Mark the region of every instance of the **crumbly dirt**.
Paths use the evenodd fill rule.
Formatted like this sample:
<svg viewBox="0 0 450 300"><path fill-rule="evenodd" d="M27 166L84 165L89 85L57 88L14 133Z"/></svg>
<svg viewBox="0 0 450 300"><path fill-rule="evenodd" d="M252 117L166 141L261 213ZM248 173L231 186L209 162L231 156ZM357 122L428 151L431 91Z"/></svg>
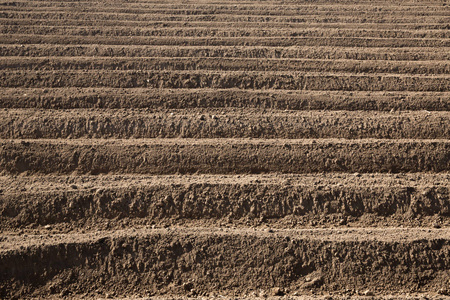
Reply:
<svg viewBox="0 0 450 300"><path fill-rule="evenodd" d="M183 57L175 58L158 57L142 58L90 57L50 58L44 57L27 59L11 57L0 58L1 68L5 70L14 69L47 71L52 70L127 70L143 69L164 70L199 70L212 71L216 70L229 71L239 71L245 63L247 71L295 71L299 69L312 72L337 72L368 73L415 74L445 74L450 72L450 65L446 60L436 61L386 61L382 62L362 60L340 60L288 59L279 58L273 59L268 58L263 61L258 58L226 58L222 57L206 58L187 58Z"/></svg>
<svg viewBox="0 0 450 300"><path fill-rule="evenodd" d="M402 111L409 110L446 111L450 110L450 92L416 92L394 91L387 92L359 91L324 91L266 90L243 90L234 88L226 89L210 89L206 87L201 89L156 89L149 93L147 89L139 88L126 89L116 88L27 88L0 88L1 103L0 108L28 108L51 109L96 108L133 109L137 108L162 109L211 108L236 108L245 109L254 108L288 110L336 110L359 111Z"/></svg>
<svg viewBox="0 0 450 300"><path fill-rule="evenodd" d="M413 62L417 60L416 64L428 64L438 61L446 65L450 55L445 48L432 47L428 48L415 46L398 48L379 48L331 47L309 46L287 47L241 46L229 46L225 47L211 46L150 46L128 45L89 45L85 44L75 46L39 44L12 45L4 44L0 46L0 55L6 57L43 57L56 59L60 57L70 58L83 57L112 58L136 58L140 57L147 58L157 57L166 59L179 57L184 58L190 57L195 58L226 58L249 59L259 59L263 63L263 59L282 59L337 60L354 60L362 62L369 61L379 61L383 64L387 64L391 61L398 61ZM429 26L433 29L446 28L447 24L419 24L405 23L403 24L388 24L384 26L404 28L408 26L417 27ZM23 22L46 22L46 19L24 19ZM366 26L383 26L383 24L367 24ZM64 20L57 19L56 24L60 25ZM350 23L342 23L338 26L348 26ZM202 22L205 26L209 26L211 22ZM365 24L356 24L352 26L360 27ZM244 25L250 25L255 23L248 22ZM270 26L276 26L276 23L271 23ZM302 26L312 26L307 23ZM16 23L22 19L16 19ZM189 22L187 26L195 22ZM333 23L328 26L336 26ZM88 16L83 13L83 17ZM296 25L292 22L291 26ZM126 22L130 24L131 20ZM85 20L82 22L90 22ZM146 27L148 23L144 23Z"/></svg>
<svg viewBox="0 0 450 300"><path fill-rule="evenodd" d="M442 0L335 0L216 0L194 1L128 0L50 1L6 0L0 3L0 299L13 299L319 299L450 299L450 5Z"/></svg>
<svg viewBox="0 0 450 300"><path fill-rule="evenodd" d="M154 176L140 175L76 176L2 176L0 200L0 223L3 228L17 228L28 229L37 228L50 224L64 230L71 228L121 228L127 224L201 224L205 222L212 225L265 226L297 228L331 226L395 226L406 225L415 227L424 226L447 226L450 221L450 195L449 174L347 174L316 174L294 175L269 174L261 175L226 175Z"/></svg>
<svg viewBox="0 0 450 300"><path fill-rule="evenodd" d="M137 294L185 293L195 296L209 295L213 290L217 293L231 293L246 294L263 289L273 293L273 287L283 287L276 294L299 292L309 294L312 289L320 293L331 292L344 289L360 290L369 288L372 295L398 290L398 286L410 291L432 291L436 293L447 288L450 274L448 269L449 231L436 229L405 229L393 228L371 229L268 230L223 228L173 228L162 229L130 229L122 231L61 234L45 234L20 236L4 234L2 238L1 259L3 267L2 282L12 281L15 286L21 285L22 289L13 293L4 286L0 288L3 297L19 296L29 293L34 296L44 295L48 293L77 294L89 288L114 295Z"/></svg>
<svg viewBox="0 0 450 300"><path fill-rule="evenodd" d="M339 139L188 139L51 139L25 140L0 140L0 171L9 174L18 174L26 172L30 174L70 174L74 172L81 174L135 173L160 175L177 173L184 174L202 173L211 174L269 173L274 172L287 173L338 172L382 172L386 173L415 172L450 172L450 141L446 139L435 140L365 139L350 140Z"/></svg>
<svg viewBox="0 0 450 300"><path fill-rule="evenodd" d="M0 87L5 88L17 87L36 88L57 88L69 85L82 88L101 88L105 87L120 88L201 88L205 87L219 89L233 88L250 89L316 90L346 91L350 90L361 91L398 91L421 92L445 92L450 90L450 75L417 75L403 74L395 75L383 73L373 74L360 73L356 74L350 73L307 72L249 71L167 71L117 70L111 71L83 70L75 71L71 70L45 71L32 72L18 69L20 70L0 70Z"/></svg>
<svg viewBox="0 0 450 300"><path fill-rule="evenodd" d="M205 138L264 138L268 139L335 138L360 139L364 138L393 139L411 139L415 138L428 139L446 139L450 137L450 116L450 111L432 113L425 111L408 112L400 111L396 112L336 111L285 111L266 109L245 109L220 109L149 110L145 109L129 111L124 109L117 110L99 109L47 110L28 109L0 110L0 139L31 139L44 138L48 139L69 138Z"/></svg>

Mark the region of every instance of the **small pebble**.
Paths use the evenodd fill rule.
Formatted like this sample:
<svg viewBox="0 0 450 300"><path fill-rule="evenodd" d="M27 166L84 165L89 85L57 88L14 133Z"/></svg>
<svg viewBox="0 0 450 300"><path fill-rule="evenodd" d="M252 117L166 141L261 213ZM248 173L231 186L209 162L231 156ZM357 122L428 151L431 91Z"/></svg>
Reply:
<svg viewBox="0 0 450 300"><path fill-rule="evenodd" d="M270 294L272 296L284 296L285 294L283 290L284 289L282 289L278 287L275 287L271 289Z"/></svg>

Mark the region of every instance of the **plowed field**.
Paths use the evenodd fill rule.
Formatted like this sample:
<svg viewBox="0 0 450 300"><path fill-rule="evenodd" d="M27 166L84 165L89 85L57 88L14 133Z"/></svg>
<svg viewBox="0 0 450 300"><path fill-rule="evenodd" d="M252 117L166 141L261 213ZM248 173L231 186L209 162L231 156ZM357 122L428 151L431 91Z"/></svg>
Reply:
<svg viewBox="0 0 450 300"><path fill-rule="evenodd" d="M351 0L221 1L95 0L89 1L0 0L0 299L43 298L221 298L225 299L281 297L299 299L442 299L450 296L450 3L445 0Z"/></svg>

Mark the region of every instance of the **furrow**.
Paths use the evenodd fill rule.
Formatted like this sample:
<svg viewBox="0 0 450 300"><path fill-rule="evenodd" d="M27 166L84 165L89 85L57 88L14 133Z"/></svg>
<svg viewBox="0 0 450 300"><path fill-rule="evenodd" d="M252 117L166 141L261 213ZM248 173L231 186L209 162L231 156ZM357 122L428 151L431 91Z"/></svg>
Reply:
<svg viewBox="0 0 450 300"><path fill-rule="evenodd" d="M242 22L264 23L279 22L287 22L291 24L312 23L317 23L324 24L328 23L359 24L363 26L368 23L372 23L382 25L390 25L394 26L404 23L415 23L419 25L436 23L442 26L448 26L448 16L414 16L402 14L395 15L387 14L368 15L366 11L363 16L354 13L346 15L335 14L331 15L326 13L322 14L312 13L303 13L296 16L264 15L246 15L224 14L216 15L212 14L190 15L176 15L152 13L143 13L139 14L121 11L113 12L97 12L87 11L82 13L75 11L57 11L53 10L38 11L34 10L26 11L2 10L0 16L2 18L62 20L94 21L110 21L115 20L119 21L160 22L169 22L163 24L170 24L170 22L186 22L188 23L201 21L206 22Z"/></svg>
<svg viewBox="0 0 450 300"><path fill-rule="evenodd" d="M420 61L450 61L450 48L405 47L401 48L366 48L344 47L326 47L302 46L286 48L276 47L214 46L172 46L104 45L47 45L43 44L33 45L20 45L14 44L10 45L2 44L0 48L0 56L41 57L58 57L62 56L71 57L93 56L98 57L123 58L127 57L131 58L150 57L181 57L204 58L221 58L225 59L238 58L263 59L304 59L341 60L346 59L350 60L397 61L408 61L408 63L420 63Z"/></svg>
<svg viewBox="0 0 450 300"><path fill-rule="evenodd" d="M213 71L209 72L195 71L142 71L138 70L128 71L92 71L82 70L80 71L0 71L0 86L4 88L22 87L27 88L58 88L62 87L99 88L103 87L120 88L149 88L153 89L164 88L204 88L227 89L231 88L248 89L269 89L331 91L404 91L429 92L446 92L450 90L450 81L448 75L414 76L409 75L377 74L355 74L349 73L339 74L304 72L255 72L245 71L223 72Z"/></svg>
<svg viewBox="0 0 450 300"><path fill-rule="evenodd" d="M129 175L83 176L1 177L0 212L0 223L3 228L12 230L35 224L41 226L50 224L85 228L89 224L97 224L98 228L117 226L126 221L132 224L155 224L188 223L235 224L257 226L269 225L276 228L293 227L298 228L320 226L325 223L329 226L360 226L364 225L389 226L396 225L417 226L450 225L450 173L434 174L425 173L407 174L329 174L283 175L277 174L251 175L217 175L161 176Z"/></svg>
<svg viewBox="0 0 450 300"><path fill-rule="evenodd" d="M450 172L450 142L446 140L382 140L308 139L304 140L288 139L159 139L105 140L42 140L1 140L0 157L0 172L15 174L23 173L32 174L70 174L74 172L81 174L122 173L161 174L191 174L195 173L216 174L269 173L274 172L287 173L336 172L394 172Z"/></svg>
<svg viewBox="0 0 450 300"><path fill-rule="evenodd" d="M270 20L244 17L233 19L232 15L229 20L214 20L208 21L200 18L198 21L192 20L188 23L182 20L178 17L170 18L176 20L155 20L137 21L133 19L115 20L106 19L102 20L103 15L99 15L97 19L95 16L75 17L71 14L64 17L64 20L58 19L63 16L60 14L51 18L39 18L39 16L32 15L28 17L24 15L4 14L2 19L0 16L0 23L6 26L13 26L15 25L26 26L94 26L111 27L118 26L134 28L149 28L147 27L159 28L163 27L168 28L180 27L189 28L222 28L229 25L231 20L233 23L233 28L265 28L269 29L282 28L289 28L293 29L308 28L354 29L403 30L417 30L421 31L430 30L444 30L450 27L444 23L415 23L411 22L399 23L390 23L386 22L382 23L372 23L366 22L356 23L355 21L345 20L345 22L329 22L323 23L319 20L311 18L305 19L274 17Z"/></svg>
<svg viewBox="0 0 450 300"><path fill-rule="evenodd" d="M450 61L423 61L419 62L403 61L378 61L340 60L286 59L282 58L274 59L248 58L243 59L237 58L203 58L181 57L177 58L155 57L150 58L146 57L133 58L125 57L94 57L52 57L34 58L0 57L0 70L33 70L37 71L64 70L161 70L187 71L191 70L228 71L275 71L279 72L286 71L319 72L372 73L411 74L450 74Z"/></svg>
<svg viewBox="0 0 450 300"><path fill-rule="evenodd" d="M245 37L249 38L276 37L282 36L286 38L296 37L309 38L317 37L321 38L325 37L330 38L380 38L387 39L391 38L406 39L414 39L418 38L431 39L450 39L450 34L448 29L440 30L384 30L362 29L329 29L313 28L303 29L255 28L251 29L245 28L215 28L211 26L207 28L188 28L184 27L174 28L163 28L145 27L141 28L131 27L122 27L116 26L112 27L96 26L89 27L85 26L45 26L3 25L0 31L1 34L8 34L57 35L82 36L123 37L171 37L175 38L186 37L205 38L203 37L226 38L234 38Z"/></svg>
<svg viewBox="0 0 450 300"><path fill-rule="evenodd" d="M310 91L280 90L264 90L212 89L208 88L196 89L155 89L151 90L139 88L126 89L106 88L66 88L6 88L0 89L0 108L32 108L55 109L86 108L140 108L163 109L212 108L250 108L273 109L306 110L344 110L355 111L359 110L376 111L413 110L446 111L450 110L450 96L448 92L369 92L347 91Z"/></svg>
<svg viewBox="0 0 450 300"><path fill-rule="evenodd" d="M382 47L396 48L405 47L434 47L438 48L445 47L450 47L450 39L424 39L420 38L412 39L383 38L333 37L259 37L261 38L254 37L250 38L242 37L231 38L203 37L143 37L123 36L119 38L115 38L102 36L76 36L60 35L8 34L0 34L0 38L4 44L46 44L69 45L87 44L104 45L137 45L160 46L251 46L284 47L300 46L355 47L361 48Z"/></svg>
<svg viewBox="0 0 450 300"><path fill-rule="evenodd" d="M448 17L448 12L440 6L373 6L361 6L355 5L331 7L332 6L315 6L311 5L303 6L296 5L288 6L268 7L263 5L247 7L244 5L221 7L215 6L210 7L206 6L184 7L179 6L172 8L156 5L149 3L146 5L140 4L136 6L130 5L119 8L115 5L105 5L105 3L91 3L89 13L124 13L147 14L172 15L230 15L283 16L296 16L304 14L306 15L310 14L325 15L332 13L336 15L349 15L363 12L370 16L379 16L389 14L402 16L403 15L414 17L425 16L439 16ZM2 11L25 12L64 12L70 10L80 10L80 7L65 7L60 5L60 3L51 3L57 5L47 5L27 3L32 5L24 6L3 6ZM85 7L86 3L80 6Z"/></svg>
<svg viewBox="0 0 450 300"><path fill-rule="evenodd" d="M142 110L131 112L127 110L90 110L80 109L64 111L54 110L43 111L32 109L28 110L10 110L0 111L0 138L7 139L23 138L28 139L48 138L52 139L63 138L221 138L286 138L290 139L313 138L336 138L359 139L365 138L420 139L450 139L450 131L450 112L411 112L383 113L358 111L352 112L343 111L327 112L314 111L308 112L289 112L273 110L261 110L219 109L156 111Z"/></svg>
<svg viewBox="0 0 450 300"><path fill-rule="evenodd" d="M436 293L447 288L444 284L449 278L449 250L450 246L448 230L414 229L391 228L387 229L327 230L300 231L294 230L280 230L270 233L260 230L249 229L187 228L151 229L143 228L138 230L100 231L86 233L29 235L26 239L15 235L4 235L1 245L6 245L6 249L0 252L1 278L1 296L6 298L27 296L27 292L19 286L27 286L35 297L47 295L46 291L69 294L80 289L93 291L97 289L118 296L159 294L186 295L237 294L248 294L255 290L268 292L275 286L282 286L287 291L300 293L360 290L370 287L374 288L373 294L424 291ZM54 278L60 279L54 284ZM382 291L375 287L383 287Z"/></svg>

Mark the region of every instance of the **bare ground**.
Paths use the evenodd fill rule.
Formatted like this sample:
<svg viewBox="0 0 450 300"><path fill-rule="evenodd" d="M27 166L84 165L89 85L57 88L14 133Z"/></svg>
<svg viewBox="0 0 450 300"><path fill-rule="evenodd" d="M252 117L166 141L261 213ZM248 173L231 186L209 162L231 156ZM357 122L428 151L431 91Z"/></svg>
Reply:
<svg viewBox="0 0 450 300"><path fill-rule="evenodd" d="M52 224L64 228L92 226L97 223L96 227L122 227L126 221L137 224L160 224L183 223L236 224L258 226L266 224L281 228L285 226L298 228L322 226L326 224L334 226L344 225L349 226L447 226L450 220L449 174L429 174L425 173L388 175L384 174L345 174L328 174L282 175L278 174L256 175L218 175L164 176L132 175L82 176L2 177L0 215L0 222L3 228L22 228Z"/></svg>
<svg viewBox="0 0 450 300"><path fill-rule="evenodd" d="M449 5L442 0L396 1L313 0L261 1L210 0L206 1L17 1L0 2L0 299L52 298L227 299L444 299L450 297L450 189Z"/></svg>
<svg viewBox="0 0 450 300"><path fill-rule="evenodd" d="M162 229L129 229L124 231L62 234L54 233L20 236L4 234L2 238L1 260L4 268L3 281L12 279L15 285L21 285L22 289L14 293L5 286L0 289L2 296L18 296L33 291L31 295L37 296L49 293L78 294L87 288L117 295L136 294L186 293L193 296L209 295L211 291L242 294L282 286L282 293L297 291L308 294L312 289L321 293L347 289L357 290L370 288L372 294L398 291L398 286L410 291L423 291L445 293L448 286L448 256L449 240L448 230L426 229L401 229L397 228L367 229L269 230L222 228L173 228ZM53 281L46 285L50 277Z"/></svg>
<svg viewBox="0 0 450 300"><path fill-rule="evenodd" d="M16 139L101 138L260 138L272 139L335 138L360 139L366 138L389 139L446 139L450 137L450 128L445 125L450 123L450 113L422 111L409 112L325 111L287 111L267 109L249 109L224 108L220 109L198 109L166 110L136 109L132 111L124 109L117 110L105 109L44 110L30 109L8 110L0 111L0 139Z"/></svg>

